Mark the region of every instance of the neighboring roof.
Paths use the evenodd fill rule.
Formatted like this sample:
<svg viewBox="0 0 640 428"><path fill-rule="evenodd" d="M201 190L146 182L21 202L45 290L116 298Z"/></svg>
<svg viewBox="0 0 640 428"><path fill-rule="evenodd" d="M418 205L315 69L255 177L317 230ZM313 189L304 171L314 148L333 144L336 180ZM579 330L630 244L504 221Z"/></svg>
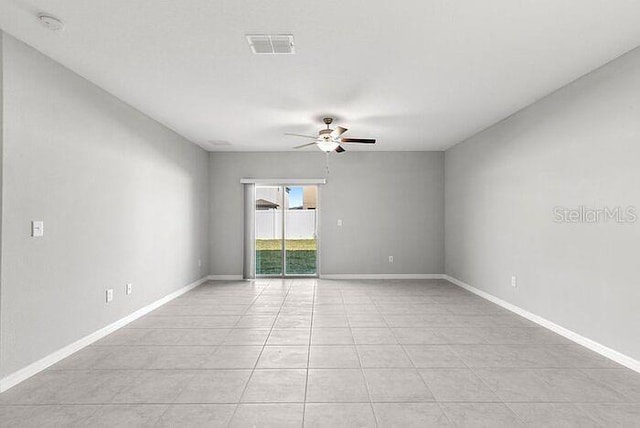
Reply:
<svg viewBox="0 0 640 428"><path fill-rule="evenodd" d="M268 201L264 199L257 199L256 202L256 208L269 209L274 209L279 207L279 204L274 203L270 201Z"/></svg>

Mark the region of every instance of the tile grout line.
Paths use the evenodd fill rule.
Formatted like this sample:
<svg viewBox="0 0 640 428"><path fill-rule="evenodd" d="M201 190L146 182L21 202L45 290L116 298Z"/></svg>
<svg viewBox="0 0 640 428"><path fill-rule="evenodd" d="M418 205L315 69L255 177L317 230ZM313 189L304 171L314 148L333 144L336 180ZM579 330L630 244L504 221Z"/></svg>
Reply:
<svg viewBox="0 0 640 428"><path fill-rule="evenodd" d="M309 376L310 363L311 349L311 340L313 332L313 324L315 313L316 292L317 292L318 279L314 280L313 288L312 307L310 324L307 355L306 375L305 384L305 388L303 408L302 423L302 427L304 427L305 421L307 400L307 396Z"/></svg>
<svg viewBox="0 0 640 428"><path fill-rule="evenodd" d="M429 387L427 383L416 366L413 360L409 355L405 347L401 342L397 336L393 328L390 327L387 321L385 316L381 314L383 320L385 324L391 333L394 337L408 359L411 363L414 369L418 375L422 382L433 397L435 403L451 426L455 426L454 425L449 416L445 411L433 392ZM374 300L374 305L376 305L376 309L378 307Z"/></svg>
<svg viewBox="0 0 640 428"><path fill-rule="evenodd" d="M455 354L470 372L480 380L481 384L488 388L500 401L500 403L504 405L511 413L515 415L518 421L520 421L525 426L525 422L519 414L513 410L501 396L495 391L491 387L482 377L477 374L473 367L468 364L453 347L449 346L450 350ZM514 327L508 327L510 329Z"/></svg>
<svg viewBox="0 0 640 428"><path fill-rule="evenodd" d="M260 352L253 367L244 387L229 421L228 427L231 424L237 413L238 409L242 403L242 399L244 396L252 379L265 347L269 337L273 330L274 325L276 324L283 307L286 301L288 295L292 285L289 285L283 298L279 309L272 323L268 334L263 344ZM259 294L254 301L251 306L253 305L258 298L271 285L272 279L269 279L267 285ZM282 281L284 282L284 278Z"/></svg>
<svg viewBox="0 0 640 428"><path fill-rule="evenodd" d="M265 285L260 291L253 299L250 305L249 304L232 328L228 329L227 334L221 339L221 343L215 347L215 350L208 356L211 357L218 351L218 347L222 345L233 329L255 302L264 291L267 287ZM185 382L184 386L176 395L172 403L168 404L166 409L162 413L159 417L156 422L157 423L162 419L171 406L176 405L175 401L177 400L179 396L191 382L196 377L197 371L189 380L188 382ZM231 419L235 413L235 408L234 412L229 420L229 424L231 421Z"/></svg>
<svg viewBox="0 0 640 428"><path fill-rule="evenodd" d="M213 357L218 350L219 347L223 344L226 339L231 333L240 321L267 288L269 284L268 282L253 299L251 303L237 320L233 327L230 328L228 332L222 340L221 344L216 347L216 350L209 356ZM230 424L237 408L237 404L229 420ZM193 377L185 384L185 388L193 379L197 375L194 373ZM170 404L175 405L175 400ZM165 414L168 409L166 409L162 416ZM178 398L179 394L175 397Z"/></svg>
<svg viewBox="0 0 640 428"><path fill-rule="evenodd" d="M77 407L94 406L98 407L107 406L179 406L202 405L237 405L236 401L222 402L182 402L178 403L170 401L124 403L104 402L90 402L44 403L30 404L26 403L16 404L0 404L0 409L8 407L22 407L26 408L35 407ZM505 404L520 404L527 405L538 404L583 406L584 405L635 406L637 402L599 401L506 401ZM436 402L409 400L397 401L382 400L374 403L395 404L401 403L418 404L436 404ZM444 403L471 404L502 404L501 402L491 401L480 401L452 400L443 402ZM339 402L331 401L310 401L311 404L332 404L349 403L368 404L369 401L357 401L350 401ZM287 401L271 402L249 401L245 404L303 404L299 401ZM357 370L353 368L349 370Z"/></svg>
<svg viewBox="0 0 640 428"><path fill-rule="evenodd" d="M356 352L357 357L360 368L361 374L363 378L369 399L369 403L372 413L374 417L375 426L378 427L379 426L378 419L374 407L369 386L362 363L360 353L357 346L356 346L350 319L348 314L346 315L347 323L351 337L353 340L353 346ZM340 294L343 306L345 306L343 292L343 288L341 284L340 289ZM345 310L346 313L346 307Z"/></svg>
<svg viewBox="0 0 640 428"><path fill-rule="evenodd" d="M171 405L175 404L175 400L177 400L178 396L183 392L186 387L196 376L196 372L194 372L190 378L189 376L189 380L185 382L183 387L176 393L174 398L172 402L166 404L167 406L162 413L158 418L156 422L160 420L164 415ZM121 393L125 390L126 386L127 385L123 385L117 392L113 394L110 401L110 405L114 405L118 403L113 403L113 400ZM211 354L212 356L217 351L217 347ZM153 311L148 314L147 315L153 314ZM99 406L104 408L104 405ZM97 413L99 409L95 411ZM141 377L142 373L139 374ZM206 282L202 284L203 286ZM156 310L160 308L154 309Z"/></svg>
<svg viewBox="0 0 640 428"><path fill-rule="evenodd" d="M280 302L279 309L271 323L271 328L269 329L267 339L263 341L261 349L255 364L253 365L253 369L226 369L222 368L206 369L178 369L176 370L187 372L193 372L193 376L187 379L189 380L184 384L187 385L191 382L194 376L197 376L198 370L244 370L249 372L249 378L246 382L245 387L241 396L244 395L251 378L258 369L257 365L265 349L268 345L268 337L275 331L279 316L285 315L293 315L297 312L295 306L298 304L304 304L304 311L308 310L307 306L309 297L309 294L300 294L294 293L295 289L295 282L287 288L285 284L270 294L268 286L263 287L259 290L254 289L253 293L258 292L253 298L253 302L247 308L231 328L225 327L224 329L228 330L224 336L223 343L226 337L233 331L238 330L243 330L238 325L243 317L247 315L251 310L252 305L263 295L267 295L265 305L269 306L271 302L271 296L275 299L284 299ZM444 346L451 350L460 360L460 370L468 370L478 379L479 383L485 386L496 395L496 401L490 401L493 403L499 403L505 405L513 415L514 414L521 422L523 418L513 410L512 406L517 403L530 404L538 403L561 404L559 401L527 400L520 401L514 400L508 402L503 398L498 396L490 386L488 382L477 374L476 370L482 371L485 367L479 366L474 368L470 366L474 364L472 360L468 362L462 359L461 356L466 356L466 349L456 345L477 345L474 343L460 343L462 344L455 343L457 339L447 339L448 343L437 344L425 343L423 344L431 346L435 345ZM420 373L416 363L410 358L406 347L410 347L413 345L420 345L420 343L406 343L402 344L398 338L400 333L396 334L396 330L403 328L402 326L407 325L402 323L412 319L409 317L404 320L394 315L398 315L402 312L392 312L386 316L380 312L380 308L384 305L385 295L380 294L378 298L374 299L372 302L376 314L381 317L384 323L396 342L401 348L411 364L414 370L417 370L420 377L426 388L430 390L429 386L424 378ZM594 419L585 411L585 405L590 404L602 404L606 403L617 404L623 404L636 403L625 394L618 392L618 388L613 388L609 386L604 381L594 378L590 380L596 385L604 386L627 398L623 402L615 401L611 401L611 396L607 402L601 398L597 401L584 401L583 395L577 396L577 398L583 398L583 401L565 401L561 403L571 405L578 411L590 420ZM309 377L310 363L310 350L312 345L311 338L313 323L313 317L315 317L316 301L320 288L317 284L312 291L313 295L311 305L311 324L308 331L309 334L308 339L307 371L305 385L305 394L303 410L303 424L304 422L304 410L307 403L307 390ZM340 293L343 308L347 307L346 301L349 300L351 306L359 304L357 291L361 288L351 290L347 287L351 284L342 284L336 291ZM136 403L114 403L111 401L104 403L82 403L78 402L74 403L52 403L49 405L45 404L42 406L80 406L95 405L98 409L102 406L135 405ZM122 371L124 375L127 371L138 372L168 371L175 370L169 367L164 368L150 369L145 367L141 369L79 369L76 371L95 371L99 372ZM583 367L562 366L557 368L567 369L588 375L590 369L599 368L597 362L591 363L580 360L578 364L582 365L589 364ZM353 346L355 347L361 371L363 374L369 397L369 403L372 409L377 424L377 417L366 379L364 373L365 369L362 362L363 355L361 355L357 345L354 340ZM445 418L449 420L449 415L444 410L441 404L456 403L462 404L467 403L489 403L489 401L483 400L473 400L469 401L451 400L441 402L434 396L435 402L441 410ZM191 403L177 403L169 397L167 401L162 403L137 403L139 406L154 405L166 405L167 407L162 413L159 418L163 417L169 407L176 405L189 404ZM546 363L542 366L538 366L512 367L515 369L530 370L534 372L555 369L556 367L548 367L550 363ZM505 329L504 334L511 337L508 331L526 328L518 326L511 322L511 326L499 327ZM231 418L236 417L238 407L244 403L232 400L229 410L235 405ZM526 343L520 344L518 343L487 343L487 345L508 345L513 347L526 346L530 344ZM431 327L427 325L427 318L423 322L424 327L416 327L416 330L436 330L433 332L438 333L436 328ZM432 367L428 364L422 369L441 370L447 370L456 369L453 367ZM354 339L352 322L347 314L347 325L353 339ZM626 370L616 367L601 367L600 370ZM413 297L418 297L419 295L415 293L410 293L407 297L408 302ZM235 345L226 345L230 347L236 346L237 347L250 346L246 344L237 344ZM363 297L369 296L371 292L363 289ZM570 392L562 394L559 398L565 397L570 398ZM257 329L268 330L261 327L249 327L244 329ZM399 306L403 302L391 297L393 303L397 301ZM401 327L391 329L390 324L397 324ZM349 290L357 293L353 295L353 300L351 300L351 295L348 294ZM542 343L534 343L535 346L544 346L549 345ZM251 401L247 401L248 404L255 404L261 402ZM114 396L120 394L122 390L117 390ZM299 402L287 402L287 404L299 404ZM493 368L497 370L505 367L498 366ZM405 342L417 342L420 340L409 340ZM386 402L393 403L393 401L384 400L379 403ZM29 406L26 404L18 404L14 406ZM372 296L377 296L375 287ZM214 348L219 348L222 344L212 346ZM415 403L426 403L423 401L413 401ZM403 400L402 403L408 403L412 401ZM184 388L177 392L178 397ZM411 310L417 310L420 308L408 308ZM261 316L260 313L254 314L251 315ZM566 345L560 344L556 344L561 347ZM365 326L367 320L363 319ZM274 309L278 307L276 302ZM294 310L289 314L288 310ZM273 299L273 304L277 301ZM348 314L354 315L350 311ZM355 315L360 315L359 311ZM340 343L335 343L335 345L340 345ZM190 345L195 347L200 345ZM363 400L362 404L367 404ZM137 347L135 344L130 346ZM195 404L204 404L202 403L192 403ZM379 345L384 346L385 343ZM492 368L488 366L485 368ZM288 367L281 367L286 369ZM357 319L355 321L357 325ZM464 327L458 327L461 329ZM285 402L281 402L283 405Z"/></svg>
<svg viewBox="0 0 640 428"><path fill-rule="evenodd" d="M460 357L459 353L452 347L450 343L446 345L450 351L454 353L460 360L469 371L480 380L481 384L485 386L499 399L501 403L509 409L523 425L524 425L524 420L510 407L507 404L485 381L483 378L478 375L475 371L464 359ZM448 415L444 410L438 399L436 399L441 408L443 412L451 422ZM467 401L462 401L458 403L464 403ZM507 327L510 329L511 327Z"/></svg>
<svg viewBox="0 0 640 428"><path fill-rule="evenodd" d="M163 412L158 419L159 421L164 414L168 409L170 405L171 406L186 387L193 379L196 375L196 372L194 372L187 382L186 381L183 387L177 392L173 401L167 404L167 408ZM109 405L114 405L113 400L127 388L127 385L124 385L117 389L117 390L111 397ZM135 376L135 379L142 375L145 370L140 368L139 371L138 376ZM153 312L161 308L156 308L155 310L150 312L147 316L153 314ZM253 302L262 293L263 289L254 299ZM217 350L217 346L216 349L210 354L213 355ZM100 404L98 406L102 407L106 404ZM87 370L93 371L96 369L88 369ZM207 283L205 281L201 286ZM97 409L96 411L96 412L100 409Z"/></svg>

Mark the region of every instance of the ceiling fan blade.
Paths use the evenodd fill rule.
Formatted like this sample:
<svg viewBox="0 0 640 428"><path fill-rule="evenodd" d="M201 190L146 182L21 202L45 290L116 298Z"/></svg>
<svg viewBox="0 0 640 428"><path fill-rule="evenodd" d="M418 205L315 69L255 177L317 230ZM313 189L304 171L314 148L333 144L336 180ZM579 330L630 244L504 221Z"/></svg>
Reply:
<svg viewBox="0 0 640 428"><path fill-rule="evenodd" d="M342 138L341 141L343 143L351 143L370 144L375 144L376 140L375 139L371 139L351 138Z"/></svg>
<svg viewBox="0 0 640 428"><path fill-rule="evenodd" d="M291 136L293 136L305 138L314 139L314 140L318 138L317 136L313 136L301 134L293 133L284 133L284 135Z"/></svg>
<svg viewBox="0 0 640 428"><path fill-rule="evenodd" d="M331 134L330 134L332 138L336 138L338 137L348 130L347 128L344 128L340 126L337 126L332 132Z"/></svg>
<svg viewBox="0 0 640 428"><path fill-rule="evenodd" d="M316 144L314 141L313 143L309 143L293 147L293 149L299 149L314 145L316 145Z"/></svg>
<svg viewBox="0 0 640 428"><path fill-rule="evenodd" d="M338 146L335 150L335 152L340 153L347 151L341 146Z"/></svg>

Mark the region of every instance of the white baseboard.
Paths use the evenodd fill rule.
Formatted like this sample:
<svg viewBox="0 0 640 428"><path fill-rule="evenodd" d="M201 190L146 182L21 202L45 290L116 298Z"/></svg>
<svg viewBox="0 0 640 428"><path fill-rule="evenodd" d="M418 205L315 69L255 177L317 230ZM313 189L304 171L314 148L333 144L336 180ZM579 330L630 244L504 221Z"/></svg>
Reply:
<svg viewBox="0 0 640 428"><path fill-rule="evenodd" d="M346 280L369 279L443 279L445 275L441 274L320 274L320 279L334 279L338 280L341 279Z"/></svg>
<svg viewBox="0 0 640 428"><path fill-rule="evenodd" d="M318 278L325 279L341 279L346 280L369 279L444 279L444 274L320 274ZM218 281L223 280L228 281L243 280L243 275L210 275L206 278L211 281Z"/></svg>
<svg viewBox="0 0 640 428"><path fill-rule="evenodd" d="M504 308L521 316L560 335L601 355L612 360L637 372L640 372L640 361L637 360L572 331L510 303L448 275L444 275L444 279Z"/></svg>
<svg viewBox="0 0 640 428"><path fill-rule="evenodd" d="M217 281L220 280L227 280L231 281L236 280L241 280L243 279L243 275L239 274L241 275L208 275L207 280Z"/></svg>
<svg viewBox="0 0 640 428"><path fill-rule="evenodd" d="M200 285L205 282L208 278L202 278L140 309L123 318L100 329L60 349L37 361L15 372L8 375L0 380L0 393L5 391L76 352L97 341L174 299Z"/></svg>

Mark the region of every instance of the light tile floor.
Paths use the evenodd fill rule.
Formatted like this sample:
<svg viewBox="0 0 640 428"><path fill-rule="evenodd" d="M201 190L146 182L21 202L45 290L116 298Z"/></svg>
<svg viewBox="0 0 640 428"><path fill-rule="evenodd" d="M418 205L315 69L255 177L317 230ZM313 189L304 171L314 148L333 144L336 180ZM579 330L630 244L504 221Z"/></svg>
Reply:
<svg viewBox="0 0 640 428"><path fill-rule="evenodd" d="M106 426L168 426L309 427L366 426L394 427L427 426L640 426L640 375L442 280L340 281L305 279L271 279L252 282L209 282L0 395L0 426Z"/></svg>

